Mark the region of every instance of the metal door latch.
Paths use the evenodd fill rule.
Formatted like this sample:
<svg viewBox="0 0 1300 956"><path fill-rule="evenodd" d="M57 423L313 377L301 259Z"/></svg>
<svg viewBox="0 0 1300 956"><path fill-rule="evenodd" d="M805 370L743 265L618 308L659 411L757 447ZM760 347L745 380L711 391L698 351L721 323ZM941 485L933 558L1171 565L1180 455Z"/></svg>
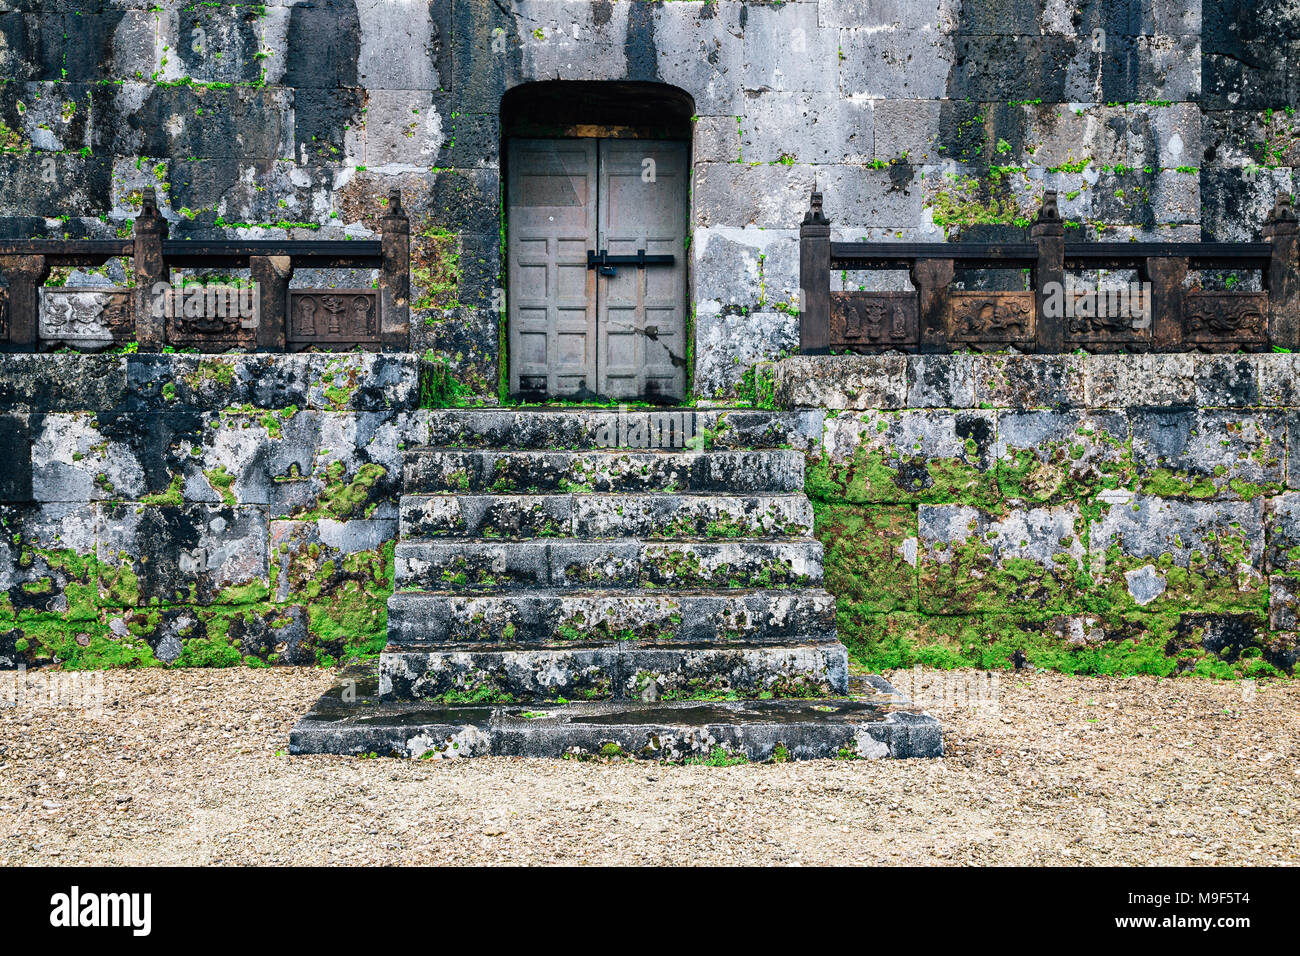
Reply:
<svg viewBox="0 0 1300 956"><path fill-rule="evenodd" d="M675 256L671 254L647 255L645 250L640 250L634 255L610 255L607 250L594 251L587 250L587 269L599 269L599 274L605 276L616 276L618 266L634 266L641 268L651 265L675 265Z"/></svg>

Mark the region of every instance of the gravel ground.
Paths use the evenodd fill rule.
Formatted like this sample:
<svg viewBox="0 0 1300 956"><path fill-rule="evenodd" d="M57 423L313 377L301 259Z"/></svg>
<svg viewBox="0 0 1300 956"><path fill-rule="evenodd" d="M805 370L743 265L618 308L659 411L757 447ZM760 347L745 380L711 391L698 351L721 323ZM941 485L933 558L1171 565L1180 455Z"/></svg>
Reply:
<svg viewBox="0 0 1300 956"><path fill-rule="evenodd" d="M438 762L286 756L288 727L333 680L326 671L280 668L263 670L114 672L105 675L102 716L27 704L0 708L0 864L740 863L995 864L1292 864L1300 861L1300 683L1249 686L1193 680L1070 678L1052 674L1000 675L995 707L931 706L945 726L946 758L932 761L832 761L719 768L620 762L543 761L503 758ZM965 674L919 674L931 699ZM13 701L14 676L0 674L0 702Z"/></svg>

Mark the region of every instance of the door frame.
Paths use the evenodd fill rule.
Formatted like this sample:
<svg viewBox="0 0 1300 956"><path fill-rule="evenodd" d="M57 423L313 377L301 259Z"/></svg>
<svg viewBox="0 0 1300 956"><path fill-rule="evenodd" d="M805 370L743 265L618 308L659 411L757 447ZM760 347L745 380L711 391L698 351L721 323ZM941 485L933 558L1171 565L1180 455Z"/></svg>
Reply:
<svg viewBox="0 0 1300 956"><path fill-rule="evenodd" d="M682 400L665 400L654 404L673 405L692 402L695 376L695 281L692 252L694 244L693 214L694 160L694 101L686 91L668 84L643 82L554 80L526 83L509 90L502 100L500 115L499 172L500 283L505 295L498 316L498 391L503 404L536 403L538 399L510 394L510 254L508 238L509 188L509 147L512 139L660 139L686 142L687 190L684 227L685 247L681 250L685 289L683 337L686 364ZM550 398L542 400L545 404L616 404L597 394L594 399Z"/></svg>

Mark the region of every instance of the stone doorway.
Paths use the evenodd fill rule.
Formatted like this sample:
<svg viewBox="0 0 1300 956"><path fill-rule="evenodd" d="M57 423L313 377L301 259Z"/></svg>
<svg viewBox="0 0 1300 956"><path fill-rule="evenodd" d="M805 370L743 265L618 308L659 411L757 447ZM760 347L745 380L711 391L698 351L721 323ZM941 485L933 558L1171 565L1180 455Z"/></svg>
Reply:
<svg viewBox="0 0 1300 956"><path fill-rule="evenodd" d="M535 83L509 94L504 102L509 386L512 397L527 400L641 400L670 403L684 399L687 385L688 229L690 182L689 96L657 84Z"/></svg>

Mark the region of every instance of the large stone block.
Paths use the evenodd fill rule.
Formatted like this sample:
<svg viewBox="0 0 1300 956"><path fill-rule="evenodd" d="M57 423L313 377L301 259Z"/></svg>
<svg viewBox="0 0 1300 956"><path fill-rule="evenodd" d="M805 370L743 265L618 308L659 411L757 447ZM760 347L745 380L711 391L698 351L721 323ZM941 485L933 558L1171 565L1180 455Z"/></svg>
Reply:
<svg viewBox="0 0 1300 956"><path fill-rule="evenodd" d="M58 503L0 506L0 617L33 613L52 613L69 620L85 620L97 617L97 569L94 559L96 532L94 508L87 503Z"/></svg>
<svg viewBox="0 0 1300 956"><path fill-rule="evenodd" d="M693 193L696 227L729 226L743 227L749 225L767 228L791 228L801 221L814 185L814 168L801 164L750 165L732 162L699 164L696 168Z"/></svg>
<svg viewBox="0 0 1300 956"><path fill-rule="evenodd" d="M745 376L759 363L772 362L798 349L798 317L786 311L758 311L728 315L718 311L700 311L696 317L696 366L695 389L698 394L720 398L733 391Z"/></svg>
<svg viewBox="0 0 1300 956"><path fill-rule="evenodd" d="M745 110L738 122L739 156L745 163L811 163L816 164L869 163L873 156L873 106L869 101L842 100L824 87L813 87L819 92L789 92L767 91L748 94L744 100ZM737 158L734 153L724 159Z"/></svg>
<svg viewBox="0 0 1300 956"><path fill-rule="evenodd" d="M1095 408L1172 405L1191 406L1195 399L1195 366L1192 354L1153 354L1149 355L1096 355L1089 357L1085 366L1085 386L1088 405Z"/></svg>
<svg viewBox="0 0 1300 956"><path fill-rule="evenodd" d="M864 356L800 356L785 359L776 366L776 401L779 406L789 408L800 407L834 409L901 409L907 406L907 358L898 355Z"/></svg>
<svg viewBox="0 0 1300 956"><path fill-rule="evenodd" d="M996 415L987 411L906 411L841 414L827 421L821 454L810 461L805 485L808 494L815 499L867 503L958 502L991 506L1001 500L994 465Z"/></svg>
<svg viewBox="0 0 1300 956"><path fill-rule="evenodd" d="M145 491L145 474L139 458L129 444L106 437L96 416L89 412L76 413L52 413L34 417L32 490L34 499L41 502L82 502L94 500L135 500Z"/></svg>
<svg viewBox="0 0 1300 956"><path fill-rule="evenodd" d="M816 532L826 551L826 588L839 599L853 602L860 608L873 611L916 610L918 600L916 564L918 551L916 509L910 506L818 503L816 507Z"/></svg>
<svg viewBox="0 0 1300 956"><path fill-rule="evenodd" d="M1009 510L997 516L966 505L922 505L919 512L919 573L921 608L933 614L1005 609L1009 604L1027 610L1076 610L1080 604L1080 579L1085 566L1082 512L1074 505Z"/></svg>
<svg viewBox="0 0 1300 956"><path fill-rule="evenodd" d="M1289 492L1277 496L1268 501L1266 510L1267 532L1267 544L1266 565L1268 572L1280 572L1300 576L1300 494Z"/></svg>
<svg viewBox="0 0 1300 956"><path fill-rule="evenodd" d="M1264 502L1194 502L1118 494L1106 499L1105 514L1089 523L1090 570L1095 583L1088 599L1096 606L1118 611L1193 607L1206 611L1264 610Z"/></svg>
<svg viewBox="0 0 1300 956"><path fill-rule="evenodd" d="M242 604L265 598L268 592L267 523L264 511L251 507L228 508L197 504L153 508L119 504L97 505L96 555L100 566L100 601L109 606L134 607L153 603Z"/></svg>
<svg viewBox="0 0 1300 956"><path fill-rule="evenodd" d="M87 410L106 411L120 407L126 399L126 382L123 359L117 356L92 356L72 354L8 354L0 362L0 410L18 412L71 412Z"/></svg>
<svg viewBox="0 0 1300 956"><path fill-rule="evenodd" d="M846 96L891 99L938 99L949 95L949 80L957 54L952 36L938 31L933 25L926 24L915 28L877 28L854 26L841 30L840 92Z"/></svg>
<svg viewBox="0 0 1300 956"><path fill-rule="evenodd" d="M975 404L974 366L976 357L968 355L908 355L908 406L912 408L968 408Z"/></svg>
<svg viewBox="0 0 1300 956"><path fill-rule="evenodd" d="M0 504L8 504L32 501L32 446L29 419L26 414L0 414L0 448L6 450L0 462Z"/></svg>
<svg viewBox="0 0 1300 956"><path fill-rule="evenodd" d="M1023 409L1073 407L1083 407L1085 403L1085 357L1069 355L979 355L974 357L973 377L975 406Z"/></svg>
<svg viewBox="0 0 1300 956"><path fill-rule="evenodd" d="M835 92L839 60L840 31L819 26L817 5L809 3L790 3L777 6L745 6L743 19L741 86L746 91L786 91Z"/></svg>
<svg viewBox="0 0 1300 956"><path fill-rule="evenodd" d="M998 480L1001 490L1008 498L1032 501L1086 500L1106 489L1131 487L1135 475L1129 450L1129 422L1122 412L1102 411L1088 412L1068 410L1001 411L998 418L997 435Z"/></svg>
<svg viewBox="0 0 1300 956"><path fill-rule="evenodd" d="M1139 409L1130 411L1133 439L1133 457L1142 492L1168 498L1229 498L1248 499L1281 491L1285 483L1286 436L1283 413L1198 409Z"/></svg>

